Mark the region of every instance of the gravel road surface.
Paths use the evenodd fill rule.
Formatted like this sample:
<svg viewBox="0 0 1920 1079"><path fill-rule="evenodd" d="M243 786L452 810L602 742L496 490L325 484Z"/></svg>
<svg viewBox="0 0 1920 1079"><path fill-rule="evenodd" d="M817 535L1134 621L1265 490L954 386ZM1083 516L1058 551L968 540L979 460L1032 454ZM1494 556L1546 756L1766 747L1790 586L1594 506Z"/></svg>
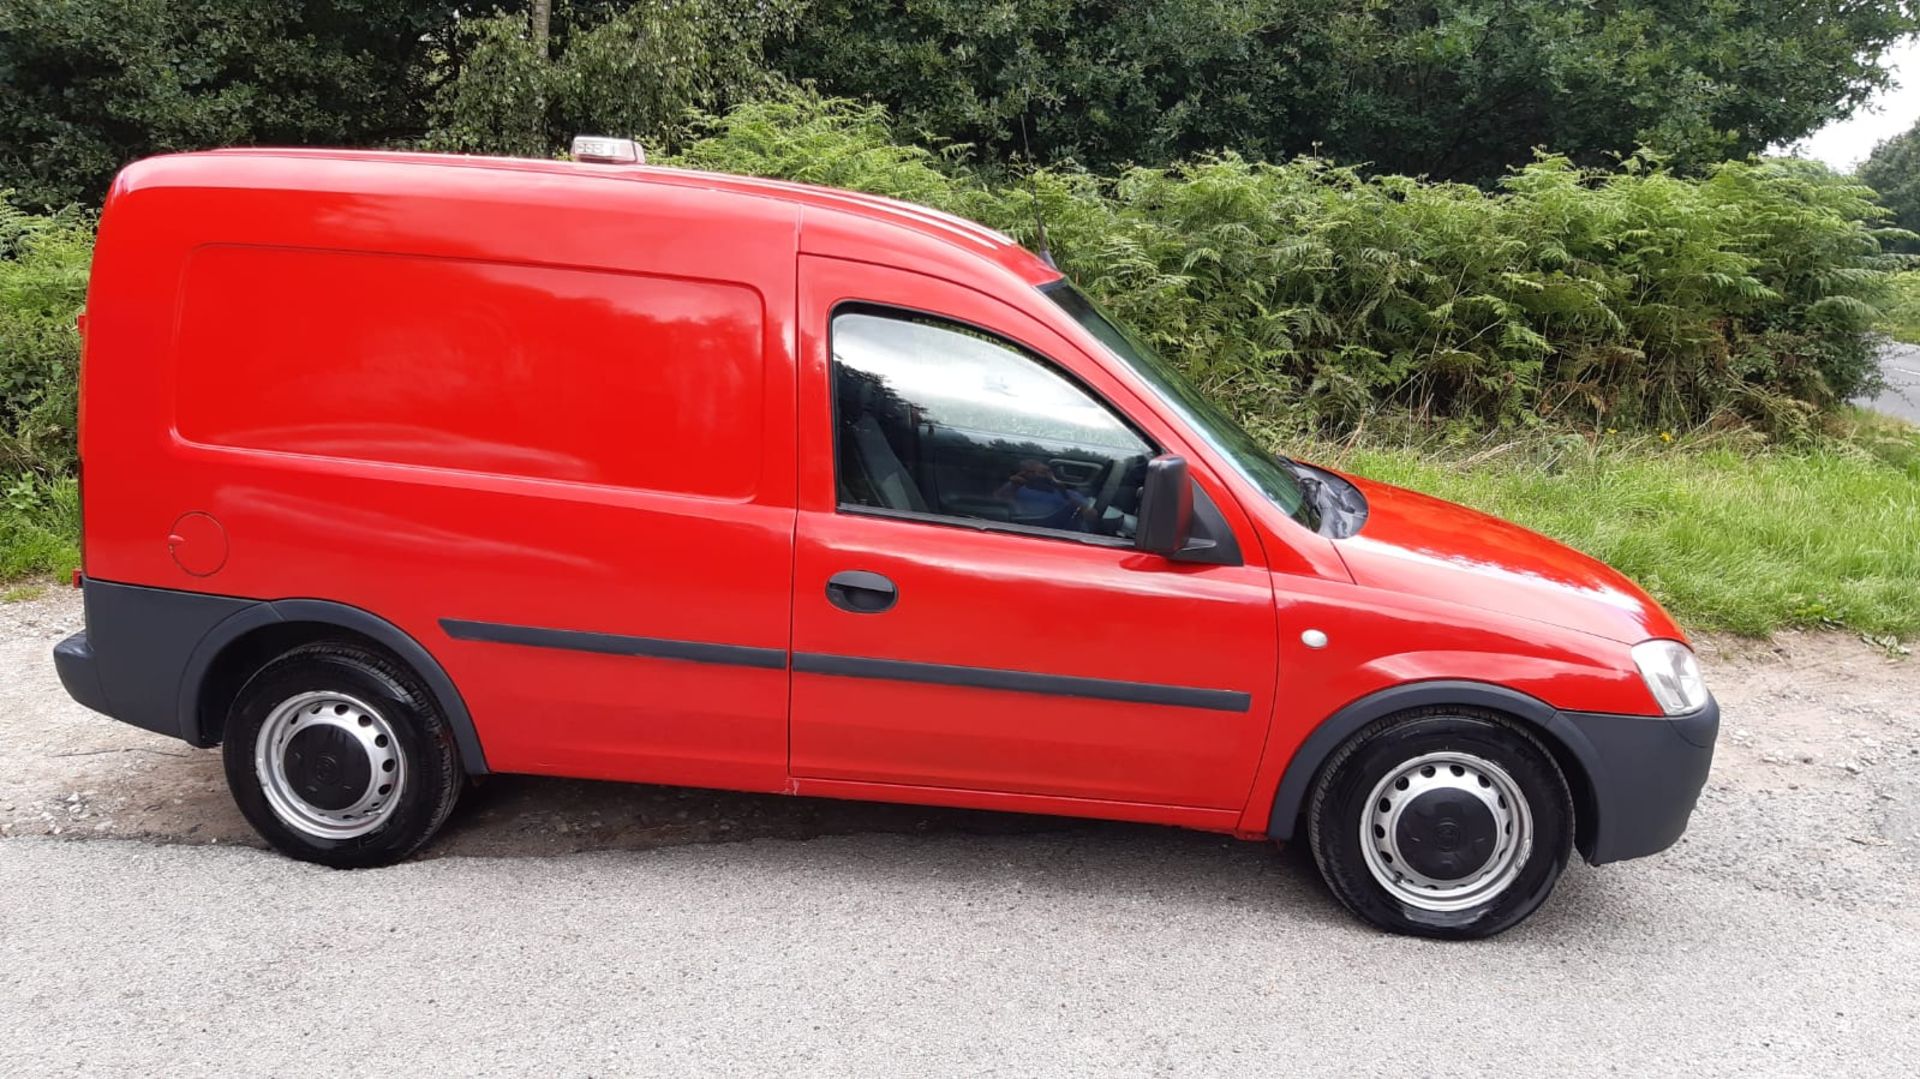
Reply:
<svg viewBox="0 0 1920 1079"><path fill-rule="evenodd" d="M1687 839L1662 857L1595 870L1576 866L1535 919L1491 943L1441 944L1384 936L1356 925L1327 896L1303 853L1167 829L528 779L494 779L469 798L429 857L391 869L348 874L299 865L258 849L226 798L216 757L85 713L59 691L46 650L80 621L73 592L0 603L0 999L0 1075L397 1073L1051 1075L1708 1073L1911 1075L1920 1064L1920 665L1839 635L1788 635L1771 644L1704 642L1727 722L1714 774Z"/></svg>

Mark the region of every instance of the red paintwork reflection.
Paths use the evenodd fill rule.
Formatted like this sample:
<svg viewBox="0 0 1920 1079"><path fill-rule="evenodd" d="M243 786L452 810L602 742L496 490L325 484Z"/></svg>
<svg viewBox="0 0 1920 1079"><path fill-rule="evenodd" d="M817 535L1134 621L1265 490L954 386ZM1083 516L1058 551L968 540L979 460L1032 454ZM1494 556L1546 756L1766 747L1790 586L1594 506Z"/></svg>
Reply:
<svg viewBox="0 0 1920 1079"><path fill-rule="evenodd" d="M752 495L757 478L763 372L759 344L763 330L760 298L750 287L657 276L509 265L469 260L225 245L200 249L189 259L174 355L177 372L176 422L182 437L208 444L739 498Z"/></svg>
<svg viewBox="0 0 1920 1079"><path fill-rule="evenodd" d="M1356 582L1364 586L1403 591L1591 633L1630 645L1654 636L1684 639L1678 626L1642 589L1604 563L1510 522L1423 494L1358 477L1350 477L1368 499L1369 515L1360 534L1337 544Z"/></svg>

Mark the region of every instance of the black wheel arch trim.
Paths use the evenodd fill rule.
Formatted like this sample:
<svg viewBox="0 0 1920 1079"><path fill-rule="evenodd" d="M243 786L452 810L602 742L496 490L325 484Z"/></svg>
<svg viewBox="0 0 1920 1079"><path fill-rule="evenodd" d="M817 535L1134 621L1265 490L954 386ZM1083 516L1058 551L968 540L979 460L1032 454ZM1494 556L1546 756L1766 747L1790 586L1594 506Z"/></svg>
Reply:
<svg viewBox="0 0 1920 1079"><path fill-rule="evenodd" d="M206 633L191 654L181 676L178 706L180 731L196 744L211 744L199 727L200 698L209 671L224 649L252 631L276 624L313 623L338 627L362 635L394 653L420 677L449 722L464 769L470 776L488 773L484 751L464 700L446 671L425 647L396 625L363 609L332 601L309 599L258 601L230 615Z"/></svg>
<svg viewBox="0 0 1920 1079"><path fill-rule="evenodd" d="M1555 708L1533 696L1496 684L1465 680L1430 680L1387 687L1351 702L1318 725L1294 753L1275 792L1267 834L1276 841L1291 841L1305 801L1323 764L1342 743L1369 724L1384 717L1415 708L1445 706L1485 708L1518 718L1548 735L1564 749L1585 773L1583 777L1568 777L1570 783L1599 788L1606 782L1604 761L1582 730ZM1576 810L1592 813L1591 807L1579 805L1579 792L1576 785ZM1582 836L1592 835L1584 823L1580 829Z"/></svg>

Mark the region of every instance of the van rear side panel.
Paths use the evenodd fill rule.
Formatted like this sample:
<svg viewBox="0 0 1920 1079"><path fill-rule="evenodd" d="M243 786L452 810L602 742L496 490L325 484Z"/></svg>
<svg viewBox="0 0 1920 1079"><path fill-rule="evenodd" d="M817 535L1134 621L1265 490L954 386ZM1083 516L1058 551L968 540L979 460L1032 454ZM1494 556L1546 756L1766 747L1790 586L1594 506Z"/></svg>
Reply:
<svg viewBox="0 0 1920 1079"><path fill-rule="evenodd" d="M731 499L751 498L759 491L764 321L760 296L746 285L581 269L510 265L473 260L222 245L196 249L188 262L174 348L176 425L181 438L198 444L586 483ZM273 347L274 342L298 342L298 351Z"/></svg>
<svg viewBox="0 0 1920 1079"><path fill-rule="evenodd" d="M784 652L789 642L794 464L793 284L797 212L790 205L599 175L524 174L456 165L217 154L155 159L121 175L104 217L90 303L85 442L88 573L97 580L258 600L322 598L389 620L434 656L464 697L492 769L776 789L785 782L785 671L562 647L554 641L661 640ZM507 627L455 638L446 623Z"/></svg>

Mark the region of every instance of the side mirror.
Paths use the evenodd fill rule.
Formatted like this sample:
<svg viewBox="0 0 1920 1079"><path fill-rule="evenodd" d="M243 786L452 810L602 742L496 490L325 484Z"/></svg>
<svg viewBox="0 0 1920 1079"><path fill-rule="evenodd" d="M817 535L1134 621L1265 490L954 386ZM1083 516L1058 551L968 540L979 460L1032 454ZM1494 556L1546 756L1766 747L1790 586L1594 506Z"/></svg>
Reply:
<svg viewBox="0 0 1920 1079"><path fill-rule="evenodd" d="M1192 532L1193 518L1193 489L1186 460L1178 455L1162 455L1148 462L1136 527L1135 548L1171 558L1186 548Z"/></svg>

